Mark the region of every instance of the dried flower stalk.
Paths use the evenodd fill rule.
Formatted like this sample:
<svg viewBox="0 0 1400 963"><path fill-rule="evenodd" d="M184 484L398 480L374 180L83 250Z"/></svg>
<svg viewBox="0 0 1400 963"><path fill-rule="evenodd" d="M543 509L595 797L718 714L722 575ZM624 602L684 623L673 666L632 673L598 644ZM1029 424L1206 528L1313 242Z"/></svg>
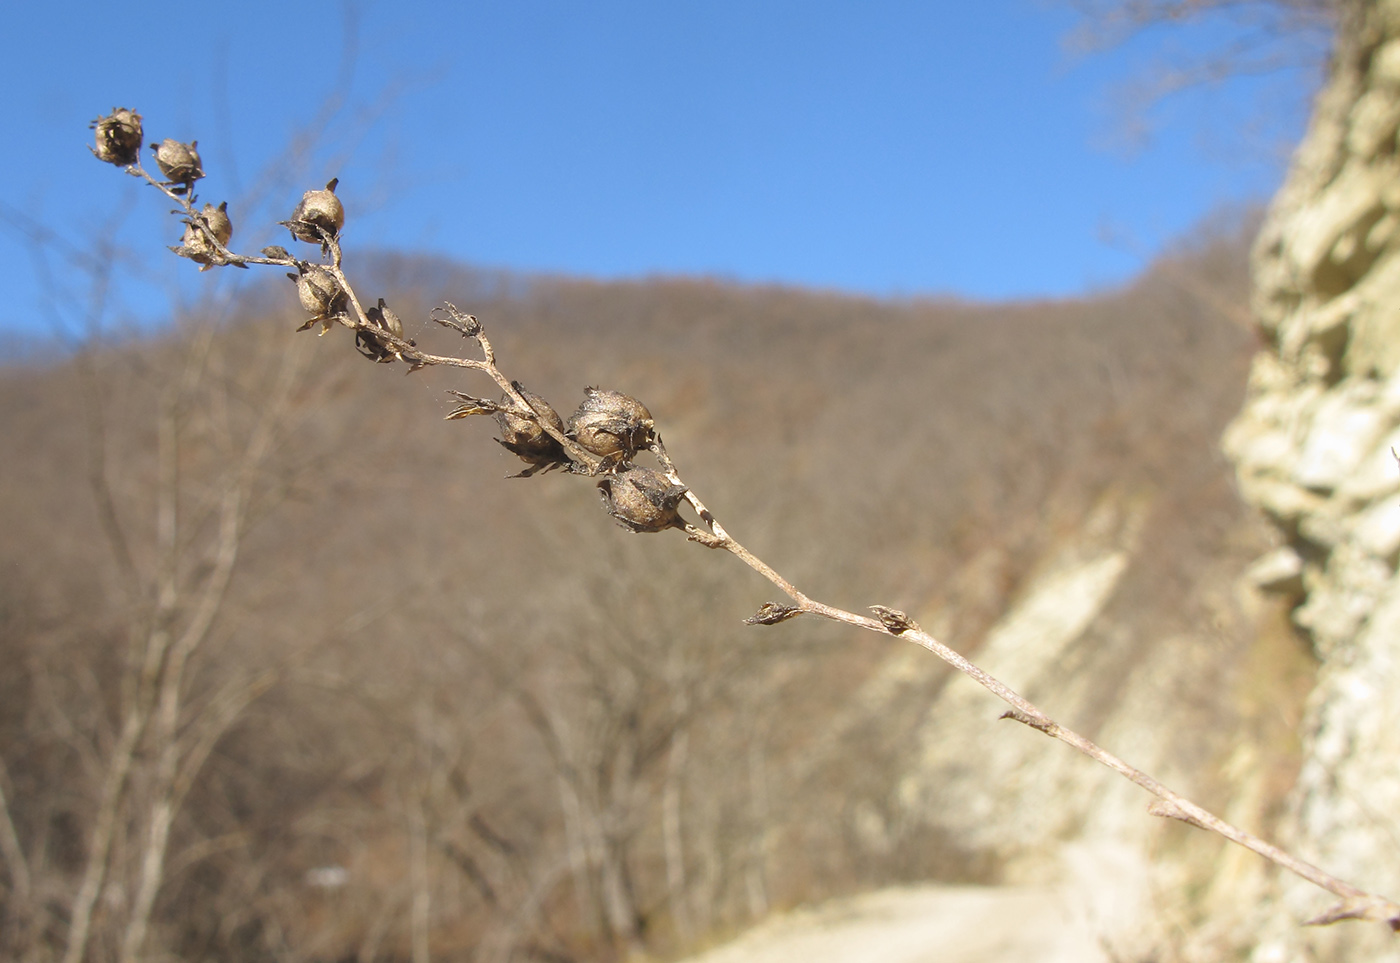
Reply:
<svg viewBox="0 0 1400 963"><path fill-rule="evenodd" d="M925 631L903 611L871 605L872 617L843 610L812 599L736 540L683 480L644 404L622 393L589 387L584 401L566 425L551 405L502 372L480 321L448 302L431 312L430 319L475 344L478 358L428 354L404 336L403 324L382 299L367 311L344 271L339 237L346 215L333 178L324 189L307 191L285 225L295 240L320 245L321 260L302 260L279 246L264 248L259 258L238 254L226 247L232 233L224 205L195 209L194 181L205 176L195 146L167 139L154 149L165 181L158 180L139 164L140 115L122 107L92 123L98 137L94 155L149 183L177 205L187 227L182 245L171 250L200 264L201 270L221 266L271 265L294 269L300 302L312 316L298 331L320 324L322 335L338 325L354 331L356 350L377 363L405 362L410 373L434 365L481 371L503 391L499 402L452 391L461 403L445 417L450 420L493 414L503 437L496 440L530 465L515 478L553 469L596 479L605 507L622 526L635 533L681 529L690 541L731 554L775 585L790 601L765 603L746 623L771 626L807 614L917 643L1011 706L1002 716L1032 727L1122 775L1157 798L1148 807L1149 814L1180 820L1234 842L1340 898L1339 902L1306 923L1314 926L1346 920L1375 920L1400 933L1400 903L1368 893L1228 823L1046 715L1018 693ZM643 450L656 458L661 470L634 464ZM677 511L684 501L697 514L699 525L685 520Z"/></svg>

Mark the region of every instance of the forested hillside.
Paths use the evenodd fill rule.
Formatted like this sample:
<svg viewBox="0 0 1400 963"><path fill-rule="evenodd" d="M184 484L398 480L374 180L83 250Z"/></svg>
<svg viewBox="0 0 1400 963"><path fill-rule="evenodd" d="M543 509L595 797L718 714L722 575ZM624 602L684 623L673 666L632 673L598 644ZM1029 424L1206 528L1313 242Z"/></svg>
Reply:
<svg viewBox="0 0 1400 963"><path fill-rule="evenodd" d="M79 923L101 959L144 941L193 960L613 959L637 950L676 955L780 907L900 880L998 880L1007 855L900 810L900 785L924 765L918 732L949 677L940 665L889 681L899 643L804 619L766 628L742 624L775 590L747 569L672 532L634 536L610 521L590 480L556 473L506 479L527 466L495 443L492 419L443 420L458 402L445 389L491 394L461 373L375 365L356 354L349 332L294 333L303 315L244 303L183 320L171 331L0 374L0 566L0 778L13 874L3 889L3 944L15 959L59 959ZM1160 638L1209 626L1210 645L1191 651L1197 728L1179 749L1211 802L1229 797L1218 771L1230 733L1288 723L1299 692L1286 673L1253 681L1273 716L1239 696L1240 672L1255 650L1259 612L1241 610L1227 579L1268 546L1263 526L1238 502L1216 439L1239 406L1254 340L1244 314L1248 228L1205 235L1125 289L1078 301L998 305L884 300L692 279L618 283L502 276L404 255L361 256L361 287L389 299L419 343L450 352L453 335L423 320L445 298L483 320L503 368L567 416L593 384L641 398L688 481L737 537L810 595L846 607L897 605L968 655L1064 546L1086 532L1109 497L1134 504L1131 560L1113 595L1114 639L1100 640L1070 703L1091 732ZM295 304L287 282L271 279L259 305ZM111 792L115 759L131 774L124 793Z"/></svg>

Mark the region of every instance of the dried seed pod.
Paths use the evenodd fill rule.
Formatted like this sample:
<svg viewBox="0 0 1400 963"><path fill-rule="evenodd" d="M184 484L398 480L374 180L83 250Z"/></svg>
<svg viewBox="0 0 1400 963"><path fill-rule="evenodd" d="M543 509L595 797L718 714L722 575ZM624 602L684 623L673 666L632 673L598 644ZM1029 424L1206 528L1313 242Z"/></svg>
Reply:
<svg viewBox="0 0 1400 963"><path fill-rule="evenodd" d="M227 245L231 238L233 231L232 224L227 212L227 203L225 200L216 207L211 204L206 203L201 213L208 228L221 245Z"/></svg>
<svg viewBox="0 0 1400 963"><path fill-rule="evenodd" d="M514 410L514 402L504 395L495 413L496 421L503 437L495 439L504 447L532 466L519 474L527 478L536 472L568 464L569 460L559 442L542 427L541 420L563 434L565 426L560 416L542 397L526 389L518 382L511 382L513 386L532 407L537 417L531 418Z"/></svg>
<svg viewBox="0 0 1400 963"><path fill-rule="evenodd" d="M404 329L402 323L395 313L387 306L385 299L379 298L377 306L367 309L366 316L372 327L356 329L356 346L362 355L378 362L387 363L403 358L402 352L385 338L380 336L381 331L400 339L404 338Z"/></svg>
<svg viewBox="0 0 1400 963"><path fill-rule="evenodd" d="M199 217L208 229L208 233L192 220L187 221L181 247L173 248L174 252L205 266L200 269L205 271L215 260L218 248L211 242L209 234L213 234L219 245L226 245L232 236L232 225L226 210L226 202L222 202L217 208L210 204L206 204Z"/></svg>
<svg viewBox="0 0 1400 963"><path fill-rule="evenodd" d="M185 237L181 238L181 247L170 249L183 258L188 258L201 265L200 270L207 270L216 257L219 249L208 239L211 233L220 245L226 245L234 235L234 223L228 219L228 203L226 199L215 207L211 204L204 204L204 210L198 214L209 231L203 231L193 220L185 221Z"/></svg>
<svg viewBox="0 0 1400 963"><path fill-rule="evenodd" d="M197 149L197 142L193 141L187 144L167 138L158 145L151 145L154 152L157 165L169 183L181 186L174 189L174 193L184 193L192 188L194 182L205 176Z"/></svg>
<svg viewBox="0 0 1400 963"><path fill-rule="evenodd" d="M647 467L632 466L600 479L598 486L605 507L618 523L634 532L657 532L674 527L682 527L685 523L676 510L687 490L686 486L672 483L663 473Z"/></svg>
<svg viewBox="0 0 1400 963"><path fill-rule="evenodd" d="M313 317L296 330L306 330L318 322L322 324L321 334L325 333L337 319L342 319L348 304L348 295L331 271L319 265L309 264L299 266L299 274L288 274L289 278L296 282L300 301L305 309L313 313Z"/></svg>
<svg viewBox="0 0 1400 963"><path fill-rule="evenodd" d="M404 329L401 321L395 313L389 308L385 299L379 297L377 306L368 310L367 315L371 322L385 331L398 338L404 338Z"/></svg>
<svg viewBox="0 0 1400 963"><path fill-rule="evenodd" d="M287 226L296 239L318 244L323 242L322 229L332 237L337 237L344 224L345 216L343 205L334 193L339 179L331 179L323 190L306 191L294 211L290 220L282 223Z"/></svg>
<svg viewBox="0 0 1400 963"><path fill-rule="evenodd" d="M112 114L101 116L92 122L91 127L96 131L93 152L100 160L119 166L129 166L138 162L143 136L141 115L126 108L114 108Z"/></svg>
<svg viewBox="0 0 1400 963"><path fill-rule="evenodd" d="M588 387L585 400L569 420L569 435L583 448L606 459L627 462L640 450L650 445L654 438L654 421L648 409L634 398L619 392Z"/></svg>

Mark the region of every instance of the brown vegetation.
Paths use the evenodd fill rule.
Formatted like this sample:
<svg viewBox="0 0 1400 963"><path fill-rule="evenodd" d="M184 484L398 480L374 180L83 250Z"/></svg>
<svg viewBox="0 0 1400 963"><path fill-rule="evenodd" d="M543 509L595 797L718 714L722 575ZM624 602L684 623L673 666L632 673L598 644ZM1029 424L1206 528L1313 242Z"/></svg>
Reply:
<svg viewBox="0 0 1400 963"><path fill-rule="evenodd" d="M679 949L777 906L892 880L986 876L996 868L913 826L899 846L873 853L853 827L862 805L884 809L909 760L909 732L941 682L864 709L854 697L888 652L879 639L853 645L832 625L775 633L740 624L772 590L674 538L632 539L597 509L592 491L555 474L505 482L520 460L483 446L491 421L443 422L456 382L436 371L389 380L335 343L289 334L299 320L278 314L226 323L195 320L157 342L108 346L45 370L11 371L1 383L0 434L12 458L3 479L5 691L0 696L0 783L17 850L3 894L10 954L25 959L72 954L76 907L91 915L78 957L135 959L148 948L213 959L578 959ZM794 580L827 598L888 600L941 625L969 653L1030 572L1111 486L1143 486L1159 496L1137 572L1123 588L1142 623L1192 622L1192 574L1204 559L1253 550L1233 543L1242 517L1213 440L1238 403L1251 337L1207 305L1244 300L1243 241L1214 237L1120 293L1087 301L992 307L933 302L900 304L690 280L618 284L502 278L423 260L379 257L376 282L405 318L421 318L440 291L489 320L497 348L544 398L570 399L581 377L644 397L712 508L742 522L745 541ZM121 758L129 771L119 795L106 789Z"/></svg>

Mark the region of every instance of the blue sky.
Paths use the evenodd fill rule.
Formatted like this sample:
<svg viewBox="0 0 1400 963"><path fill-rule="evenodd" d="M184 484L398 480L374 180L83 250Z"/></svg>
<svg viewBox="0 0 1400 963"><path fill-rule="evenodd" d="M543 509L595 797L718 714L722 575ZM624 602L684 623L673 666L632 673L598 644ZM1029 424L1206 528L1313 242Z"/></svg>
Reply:
<svg viewBox="0 0 1400 963"><path fill-rule="evenodd" d="M462 0L456 4L363 1L348 20L341 4L247 2L158 8L59 2L11 5L0 17L11 44L1 69L13 124L9 149L0 155L0 280L8 294L0 313L2 328L79 324L88 276L64 265L61 245L35 257L36 224L79 251L97 239L127 250L122 278L103 301L108 324L156 319L219 283L162 253L180 234L160 197L87 154L88 121L118 104L145 115L147 140L198 138L209 176L199 191L205 200L230 199L237 248L249 250L278 239L262 227L287 214L301 191L338 174L349 215L346 244L429 251L484 266L613 278L696 274L894 296L949 294L981 299L1066 296L1120 284L1219 205L1267 197L1282 177L1288 144L1301 133L1309 77L1300 74L1207 87L1171 98L1147 113L1153 136L1132 147L1120 107L1160 60L1231 40L1227 23L1152 34L1105 53L1080 58L1065 51L1065 38L1078 21L1068 5L1024 0L957 2L782 0ZM332 107L338 107L309 153L288 158L288 142ZM357 54L349 74L342 61L347 24L354 24Z"/></svg>

